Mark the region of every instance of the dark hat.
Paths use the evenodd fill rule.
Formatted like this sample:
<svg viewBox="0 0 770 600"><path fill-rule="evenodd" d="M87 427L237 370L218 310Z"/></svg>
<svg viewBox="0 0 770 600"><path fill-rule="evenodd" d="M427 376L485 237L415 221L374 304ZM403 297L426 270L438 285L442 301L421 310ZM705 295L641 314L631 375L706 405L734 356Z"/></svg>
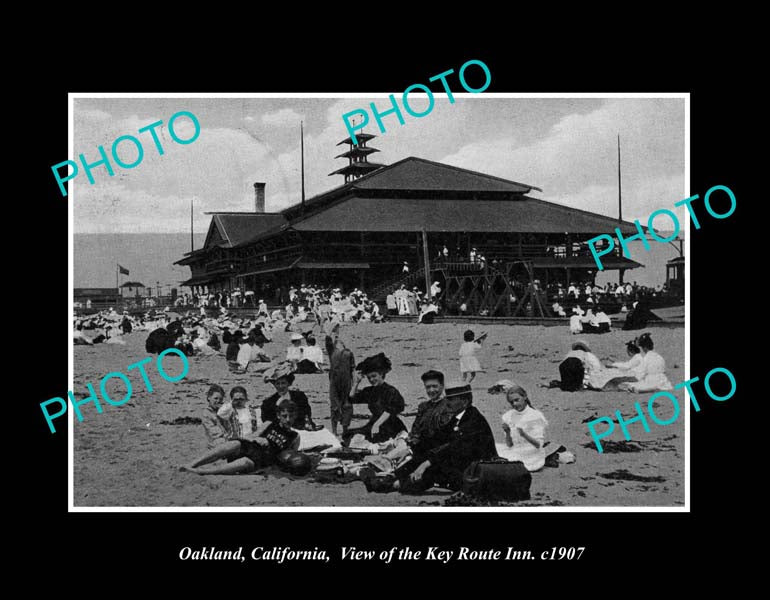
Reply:
<svg viewBox="0 0 770 600"><path fill-rule="evenodd" d="M312 468L312 462L308 456L298 451L291 449L286 449L279 453L277 457L277 461L281 469L293 475L302 476L308 473Z"/></svg>
<svg viewBox="0 0 770 600"><path fill-rule="evenodd" d="M390 371L392 367L391 362L385 355L384 353L379 353L379 354L366 358L357 365L356 369L360 371L364 374L375 372L386 373Z"/></svg>
<svg viewBox="0 0 770 600"><path fill-rule="evenodd" d="M449 404L452 409L452 412L457 413L461 412L471 405L473 398L471 385L463 384L465 385L458 385L445 388L445 395Z"/></svg>

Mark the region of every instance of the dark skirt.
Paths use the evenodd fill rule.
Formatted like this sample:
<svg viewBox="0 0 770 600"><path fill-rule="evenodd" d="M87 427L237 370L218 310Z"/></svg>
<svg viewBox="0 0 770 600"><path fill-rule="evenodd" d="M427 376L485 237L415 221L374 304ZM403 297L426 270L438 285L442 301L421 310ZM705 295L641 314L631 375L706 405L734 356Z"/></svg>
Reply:
<svg viewBox="0 0 770 600"><path fill-rule="evenodd" d="M589 324L583 324L583 333L596 334L606 333L610 332L610 324L605 322L606 323L601 323L597 326Z"/></svg>
<svg viewBox="0 0 770 600"><path fill-rule="evenodd" d="M295 373L300 374L317 374L322 373L311 360L304 359L298 362L297 367Z"/></svg>
<svg viewBox="0 0 770 600"><path fill-rule="evenodd" d="M582 389L583 385L583 381L585 373L584 366L581 360L575 357L570 357L561 362L559 366L561 381L560 387L564 391L577 391Z"/></svg>
<svg viewBox="0 0 770 600"><path fill-rule="evenodd" d="M359 428L348 429L345 435L345 439L347 440L356 434L363 434L367 441L374 443L381 443L393 438L401 432L407 430L405 425L397 415L391 415L380 427L378 433L373 436L371 432L372 426L376 419L374 418L364 426Z"/></svg>

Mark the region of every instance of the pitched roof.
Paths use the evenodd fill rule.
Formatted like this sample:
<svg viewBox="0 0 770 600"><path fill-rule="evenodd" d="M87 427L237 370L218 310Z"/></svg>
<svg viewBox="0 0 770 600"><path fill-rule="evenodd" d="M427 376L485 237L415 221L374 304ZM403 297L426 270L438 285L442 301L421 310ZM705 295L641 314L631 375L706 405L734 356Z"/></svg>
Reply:
<svg viewBox="0 0 770 600"><path fill-rule="evenodd" d="M474 232L587 233L612 233L617 226L624 233L635 233L635 226L627 221L620 226L616 219L562 205L523 196L519 199L509 201L476 199L471 198L446 200L431 198L368 198L354 197L335 204L324 210L292 223L291 227L299 231L376 231L380 232L411 231L453 232L460 231Z"/></svg>
<svg viewBox="0 0 770 600"><path fill-rule="evenodd" d="M212 245L220 245L224 247L233 247L251 239L263 232L285 223L285 217L280 213L214 213L204 247ZM222 243L216 243L216 237L222 237Z"/></svg>
<svg viewBox="0 0 770 600"><path fill-rule="evenodd" d="M378 191L393 191L395 196L400 192L422 191L438 193L447 192L473 194L483 193L492 194L524 194L534 189L542 192L538 187L508 180L478 172L415 157L408 157L395 163L380 168L357 179L306 200L304 210L305 214L322 208L357 190ZM282 213L288 220L295 219L303 213L301 204L296 204L283 210Z"/></svg>
<svg viewBox="0 0 770 600"><path fill-rule="evenodd" d="M416 157L408 157L381 170L367 178L362 178L354 182L355 187L365 189L416 190L490 192L502 192L527 193L533 189L542 190L534 186L520 183L494 176Z"/></svg>
<svg viewBox="0 0 770 600"><path fill-rule="evenodd" d="M361 132L363 133L356 134L356 139L359 143L362 141L367 141L373 139L378 136L365 133ZM349 144L353 144L353 141L351 137L348 137L336 144L337 145Z"/></svg>

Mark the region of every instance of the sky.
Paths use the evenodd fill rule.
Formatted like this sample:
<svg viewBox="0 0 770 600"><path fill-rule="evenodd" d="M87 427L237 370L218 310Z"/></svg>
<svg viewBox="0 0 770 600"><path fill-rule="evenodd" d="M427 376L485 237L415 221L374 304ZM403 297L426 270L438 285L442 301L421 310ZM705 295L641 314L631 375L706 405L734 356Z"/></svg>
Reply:
<svg viewBox="0 0 770 600"><path fill-rule="evenodd" d="M304 121L305 185L308 198L343 184L343 177L328 174L348 163L334 157L348 148L335 145L348 136L341 114L374 103L382 112L390 106L388 98L75 98L74 103L74 152L92 162L99 158L97 147L102 144L109 155L113 141L121 135L134 135L143 142L144 159L130 171L114 165L115 173L111 178L103 166L93 169L95 184L90 186L82 167L69 200L74 204L75 233L190 233L190 201L194 206L194 232L205 233L211 220L206 211L254 211L253 182L266 181L266 211L275 212L300 201L300 121ZM411 155L538 186L543 192L532 191L532 197L617 217L617 134L621 139L623 218L647 223L648 214L686 198L684 172L685 123L683 99L560 98L556 99L506 98L483 93L455 97L455 104L437 93L433 111L419 119L404 112L405 125L400 125L394 114L383 118L386 133L379 132L373 117L364 131L378 136L368 144L381 150L370 157L373 162L391 164ZM191 111L202 127L198 139L187 145L173 143L167 127L169 117L180 111ZM138 129L159 120L164 124L157 131L165 153L160 157L148 132L138 134ZM175 133L184 140L194 131L188 118L175 121ZM132 162L137 155L130 142L119 145L122 160ZM423 111L427 99L410 95L414 111ZM674 209L683 218L685 208Z"/></svg>

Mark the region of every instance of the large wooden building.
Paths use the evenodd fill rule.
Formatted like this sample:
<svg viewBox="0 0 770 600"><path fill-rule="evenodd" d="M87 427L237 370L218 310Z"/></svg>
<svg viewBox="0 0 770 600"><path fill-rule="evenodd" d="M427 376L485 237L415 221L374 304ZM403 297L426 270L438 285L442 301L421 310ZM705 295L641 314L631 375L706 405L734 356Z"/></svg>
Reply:
<svg viewBox="0 0 770 600"><path fill-rule="evenodd" d="M477 307L484 297L491 314L511 313L503 298L515 282L593 281L597 267L585 241L619 227L623 233L635 234L634 224L527 196L537 187L411 156L388 166L372 165L361 168L367 156L345 154L351 165L334 173L345 175L345 184L276 213L264 213L264 184L255 184L257 210L253 213L214 213L203 248L187 254L177 264L190 266L191 278L183 283L197 292L227 289L253 290L270 302L277 288L306 283L350 289L355 286L378 298L400 283L423 286L426 248L431 279L439 279L449 294L452 280L458 288L451 292L456 299L471 294ZM631 269L640 265L616 253L602 258L605 269ZM483 267L469 261L472 249L486 258ZM484 280L461 280L465 276ZM410 273L403 272L406 261Z"/></svg>

